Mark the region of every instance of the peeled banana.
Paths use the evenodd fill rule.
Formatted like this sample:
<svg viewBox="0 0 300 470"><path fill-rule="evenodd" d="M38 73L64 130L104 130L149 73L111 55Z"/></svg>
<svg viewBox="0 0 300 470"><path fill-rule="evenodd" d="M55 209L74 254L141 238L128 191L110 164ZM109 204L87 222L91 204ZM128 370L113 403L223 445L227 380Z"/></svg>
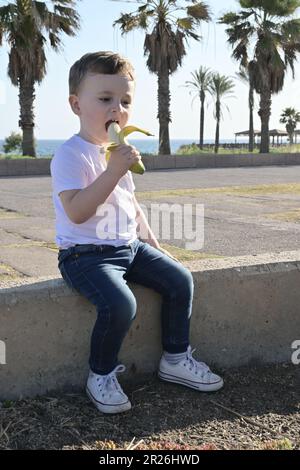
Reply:
<svg viewBox="0 0 300 470"><path fill-rule="evenodd" d="M106 154L106 161L108 161L110 157L111 151L115 149L119 145L123 144L130 145L126 138L130 134L134 132L140 132L148 136L154 135L147 131L134 126L125 126L122 130L117 122L111 122L108 128L108 133L110 144L107 149ZM132 172L138 174L142 174L146 171L144 165L142 161L135 163L128 169Z"/></svg>

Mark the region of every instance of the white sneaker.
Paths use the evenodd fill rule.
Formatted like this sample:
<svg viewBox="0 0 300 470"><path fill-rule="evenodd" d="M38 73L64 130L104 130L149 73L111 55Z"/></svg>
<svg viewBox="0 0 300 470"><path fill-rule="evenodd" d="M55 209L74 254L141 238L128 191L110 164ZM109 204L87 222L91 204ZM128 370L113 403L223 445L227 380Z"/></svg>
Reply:
<svg viewBox="0 0 300 470"><path fill-rule="evenodd" d="M118 365L113 371L106 375L99 375L90 371L86 388L87 395L97 408L100 411L104 413L117 413L126 411L131 409L131 404L128 398L122 389L116 377L116 373L125 371L125 365Z"/></svg>
<svg viewBox="0 0 300 470"><path fill-rule="evenodd" d="M162 356L159 367L158 376L163 380L184 385L197 390L206 392L218 390L223 387L223 382L222 378L212 372L205 363L196 361L192 356L192 353L196 350L191 350L190 345L187 350L185 359L176 364L171 364Z"/></svg>

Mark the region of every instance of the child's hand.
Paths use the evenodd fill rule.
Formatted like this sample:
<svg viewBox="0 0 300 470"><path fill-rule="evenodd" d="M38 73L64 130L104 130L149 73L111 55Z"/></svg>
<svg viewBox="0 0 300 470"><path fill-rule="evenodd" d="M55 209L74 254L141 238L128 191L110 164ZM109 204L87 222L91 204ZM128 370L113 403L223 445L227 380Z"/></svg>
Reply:
<svg viewBox="0 0 300 470"><path fill-rule="evenodd" d="M110 159L107 164L107 171L119 176L120 179L125 174L133 164L138 162L141 160L141 156L134 146L123 144L117 147L116 149L111 151Z"/></svg>
<svg viewBox="0 0 300 470"><path fill-rule="evenodd" d="M171 258L177 262L179 263L181 262L168 251L160 246L157 249Z"/></svg>

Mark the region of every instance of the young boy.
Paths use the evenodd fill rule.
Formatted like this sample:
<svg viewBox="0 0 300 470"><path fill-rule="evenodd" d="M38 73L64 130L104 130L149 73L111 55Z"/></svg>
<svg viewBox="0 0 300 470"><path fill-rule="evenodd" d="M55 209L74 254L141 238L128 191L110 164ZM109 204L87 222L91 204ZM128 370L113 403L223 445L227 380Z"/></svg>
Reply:
<svg viewBox="0 0 300 470"><path fill-rule="evenodd" d="M117 413L131 409L131 404L117 380L116 373L124 371L125 367L118 364L118 352L136 314L136 301L126 281L132 281L154 289L162 295L162 345L164 350L159 367L159 377L163 380L180 384L202 391L216 391L224 385L222 379L211 372L208 366L195 360L189 342L189 328L193 296L193 281L191 273L170 254L159 245L134 195L135 186L129 168L141 159L139 152L132 145L119 145L106 163L105 151L109 141L107 131L110 121L117 121L122 129L127 123L131 114L135 85L133 67L126 59L112 52L98 52L85 55L71 67L69 79L70 94L69 102L73 111L80 119L80 131L63 144L57 151L51 163L54 202L56 214L56 241L59 248L58 267L67 284L93 303L97 311L97 319L92 333L89 364L90 370L86 390L89 397L98 409L105 413ZM102 224L104 214L106 223Z"/></svg>

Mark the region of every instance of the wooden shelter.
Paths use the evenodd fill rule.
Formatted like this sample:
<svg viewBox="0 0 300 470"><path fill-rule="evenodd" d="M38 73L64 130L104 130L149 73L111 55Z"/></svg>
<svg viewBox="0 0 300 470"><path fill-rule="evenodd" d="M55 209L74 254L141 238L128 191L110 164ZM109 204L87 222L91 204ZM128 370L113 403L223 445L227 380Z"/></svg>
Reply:
<svg viewBox="0 0 300 470"><path fill-rule="evenodd" d="M286 131L278 129L271 129L270 131L269 129L269 133L270 139L272 136L272 143L274 146L275 142L275 137L277 137L277 145L279 145L279 138L281 138L281 140L280 144L282 144L282 138L288 136L288 134ZM249 130L244 130L246 131L242 131L235 133L235 143L237 143L237 137L240 136L249 136L250 132ZM261 131L257 130L254 130L254 141L256 144L256 138L261 136Z"/></svg>

